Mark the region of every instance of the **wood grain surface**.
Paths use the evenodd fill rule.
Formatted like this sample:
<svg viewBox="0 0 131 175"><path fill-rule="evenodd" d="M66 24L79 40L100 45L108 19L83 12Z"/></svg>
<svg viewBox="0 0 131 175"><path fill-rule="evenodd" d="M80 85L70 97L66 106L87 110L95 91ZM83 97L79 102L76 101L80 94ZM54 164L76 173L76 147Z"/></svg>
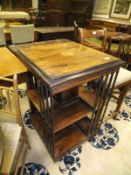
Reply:
<svg viewBox="0 0 131 175"><path fill-rule="evenodd" d="M0 50L0 76L9 76L11 75L23 73L27 71L27 69L21 61L12 53L11 54L11 50L10 52L9 49L5 47L1 47Z"/></svg>
<svg viewBox="0 0 131 175"><path fill-rule="evenodd" d="M27 48L23 48L19 50L20 52L34 64L38 66L50 79L55 79L69 75L81 72L85 70L108 63L116 61L119 59L114 57L87 47L76 43L71 41L67 41L65 42L61 40L61 42L55 42L42 44L38 45L34 45Z"/></svg>

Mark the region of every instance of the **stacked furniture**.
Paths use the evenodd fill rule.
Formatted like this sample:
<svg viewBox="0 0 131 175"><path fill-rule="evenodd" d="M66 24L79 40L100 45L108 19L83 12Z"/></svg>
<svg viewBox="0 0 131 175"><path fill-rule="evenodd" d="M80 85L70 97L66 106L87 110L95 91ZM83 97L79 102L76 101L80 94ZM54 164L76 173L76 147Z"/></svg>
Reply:
<svg viewBox="0 0 131 175"><path fill-rule="evenodd" d="M62 25L73 25L73 21L75 20L79 22L82 25L84 25L85 21L85 19L90 19L92 15L93 6L94 4L94 0L48 0L47 2L43 1L43 7L41 4L39 7L42 12L43 10L43 12L45 16L45 24L43 24L47 26ZM42 4L42 0L38 3Z"/></svg>

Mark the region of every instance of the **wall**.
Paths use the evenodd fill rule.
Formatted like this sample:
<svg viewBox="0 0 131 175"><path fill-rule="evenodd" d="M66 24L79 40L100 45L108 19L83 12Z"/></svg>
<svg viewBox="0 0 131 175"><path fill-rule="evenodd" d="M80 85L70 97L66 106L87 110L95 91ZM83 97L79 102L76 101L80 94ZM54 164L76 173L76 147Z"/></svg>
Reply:
<svg viewBox="0 0 131 175"><path fill-rule="evenodd" d="M130 19L126 20L124 19L114 18L110 17L110 13L112 9L112 7L114 0L95 0L95 6L94 4L93 14L92 18L99 18L107 20L105 19L107 19L111 21L115 21L126 22L131 22L131 16Z"/></svg>
<svg viewBox="0 0 131 175"><path fill-rule="evenodd" d="M38 8L38 0L32 0L32 7L34 8Z"/></svg>

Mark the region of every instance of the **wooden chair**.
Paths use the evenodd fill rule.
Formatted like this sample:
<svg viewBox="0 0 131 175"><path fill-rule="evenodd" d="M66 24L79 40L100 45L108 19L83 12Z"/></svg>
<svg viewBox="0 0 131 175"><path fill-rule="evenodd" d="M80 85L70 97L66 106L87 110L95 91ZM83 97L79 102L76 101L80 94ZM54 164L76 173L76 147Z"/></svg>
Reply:
<svg viewBox="0 0 131 175"><path fill-rule="evenodd" d="M108 36L107 45L107 50L106 51L107 53L117 57L119 56L118 53L119 49L123 47L127 49L127 45L130 47L131 40L130 37L126 36L124 36L121 38L118 37L120 36L113 38L115 37L110 36L109 38Z"/></svg>
<svg viewBox="0 0 131 175"><path fill-rule="evenodd" d="M100 29L96 30L84 28L80 28L76 23L75 21L74 24L74 32L76 41L81 44L88 46L101 51L105 51L106 47L106 29Z"/></svg>
<svg viewBox="0 0 131 175"><path fill-rule="evenodd" d="M0 26L0 46L5 46L6 45L6 41L4 33L4 27L2 26Z"/></svg>
<svg viewBox="0 0 131 175"><path fill-rule="evenodd" d="M30 146L26 132L24 126L21 114L20 105L19 97L18 92L17 75L15 75L14 74L13 79L9 78L6 78L0 77L0 122L5 122L18 123L22 128L22 133L23 137L25 137L26 142L29 148L30 148Z"/></svg>
<svg viewBox="0 0 131 175"><path fill-rule="evenodd" d="M119 42L119 46L116 54L117 56L118 57L122 59L122 60L126 62L126 67L128 67L128 65L131 65L131 41L129 40L130 41L126 40L128 41L121 41Z"/></svg>
<svg viewBox="0 0 131 175"><path fill-rule="evenodd" d="M122 105L125 97L131 85L131 72L128 70L124 68L120 68L120 71L117 78L114 89L112 96L116 99L117 99L117 106L114 114L117 115L118 111L119 112ZM131 65L131 41L120 41L119 44L118 51L117 49L116 56L120 58L126 62L125 67L127 67L130 63ZM113 94L118 93L118 92L116 92L116 89L120 89L119 90L119 97L113 96L115 95Z"/></svg>
<svg viewBox="0 0 131 175"><path fill-rule="evenodd" d="M12 43L15 44L19 44L33 42L34 40L34 26L33 24L30 24L26 25L20 25L16 26L14 25L10 26L11 31L11 35Z"/></svg>
<svg viewBox="0 0 131 175"><path fill-rule="evenodd" d="M2 143L0 139L0 147L4 148L3 149L3 153L1 159L2 160L0 166L0 174L3 175L8 175L12 174L17 175L19 170L19 175L23 175L24 166L26 158L27 152L27 148L28 148L26 143L24 137L21 137L21 133L22 129L18 124L8 123L1 122L0 125L1 130L0 131L3 138L3 142ZM20 171L19 169L20 165L21 165Z"/></svg>
<svg viewBox="0 0 131 175"><path fill-rule="evenodd" d="M123 103L125 97L128 91L131 86L131 72L128 70L124 68L120 68L120 69L115 85L113 90L112 97L116 99L117 101L117 105L115 110L113 114L113 116L116 116L119 112ZM118 95L119 93L119 96L116 96L116 94Z"/></svg>
<svg viewBox="0 0 131 175"><path fill-rule="evenodd" d="M121 107L123 103L125 97L131 85L131 72L128 70L124 68L120 68L120 70L116 81L112 95L112 97L116 99L117 101L117 106L114 113L113 114L113 115L117 115L120 110ZM127 67L131 62L131 41L120 41L117 49L114 53L114 55L120 58L124 61L125 61L125 63L124 67ZM117 95L117 96L115 95L116 93ZM110 54L110 49L109 52ZM110 48L111 50L111 47Z"/></svg>

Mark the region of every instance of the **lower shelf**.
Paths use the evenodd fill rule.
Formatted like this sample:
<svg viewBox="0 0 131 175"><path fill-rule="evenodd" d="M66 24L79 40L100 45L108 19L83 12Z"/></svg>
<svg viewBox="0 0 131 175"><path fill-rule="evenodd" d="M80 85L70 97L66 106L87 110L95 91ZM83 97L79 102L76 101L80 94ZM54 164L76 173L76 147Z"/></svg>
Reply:
<svg viewBox="0 0 131 175"><path fill-rule="evenodd" d="M54 135L54 146L53 151L54 149L54 160L58 160L60 158L66 153L80 144L87 140L87 132L85 132L85 130L88 131L89 125L91 120L86 117L82 119L60 131L55 134ZM45 139L46 137L47 132L48 134L47 127L43 122L41 118L39 113L34 113L36 114L31 115L31 119L33 124L41 138L47 147L48 147ZM52 146L53 147L53 144Z"/></svg>
<svg viewBox="0 0 131 175"><path fill-rule="evenodd" d="M91 120L87 117L86 117L82 119L77 122L77 124L83 132L87 135L88 135L88 131L90 124Z"/></svg>
<svg viewBox="0 0 131 175"><path fill-rule="evenodd" d="M87 140L87 137L76 124L74 124L69 127L63 130L55 135L54 151L54 155L55 159L57 159L66 153L74 147L78 145Z"/></svg>

